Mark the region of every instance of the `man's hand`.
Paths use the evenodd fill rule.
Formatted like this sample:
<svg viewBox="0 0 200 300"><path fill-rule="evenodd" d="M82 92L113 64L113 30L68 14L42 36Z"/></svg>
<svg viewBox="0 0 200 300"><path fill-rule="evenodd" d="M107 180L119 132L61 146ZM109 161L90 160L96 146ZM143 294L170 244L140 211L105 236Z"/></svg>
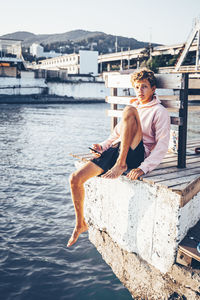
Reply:
<svg viewBox="0 0 200 300"><path fill-rule="evenodd" d="M98 151L98 152L102 152L102 146L99 144L93 144L91 148L92 148ZM95 157L99 157L102 155L100 154L95 152L91 150L89 150L93 153L91 154L94 154Z"/></svg>
<svg viewBox="0 0 200 300"><path fill-rule="evenodd" d="M135 168L137 169L133 169L125 176L127 177L131 179L132 180L134 180L139 179L137 178L141 176L145 173L139 168Z"/></svg>

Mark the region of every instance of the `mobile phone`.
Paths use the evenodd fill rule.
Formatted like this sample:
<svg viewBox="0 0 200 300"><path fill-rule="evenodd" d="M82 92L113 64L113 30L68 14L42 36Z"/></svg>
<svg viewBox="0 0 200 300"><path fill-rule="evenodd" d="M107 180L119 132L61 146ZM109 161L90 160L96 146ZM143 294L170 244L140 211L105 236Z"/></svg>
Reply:
<svg viewBox="0 0 200 300"><path fill-rule="evenodd" d="M101 152L97 151L97 150L90 147L88 147L88 148L96 153L101 154Z"/></svg>

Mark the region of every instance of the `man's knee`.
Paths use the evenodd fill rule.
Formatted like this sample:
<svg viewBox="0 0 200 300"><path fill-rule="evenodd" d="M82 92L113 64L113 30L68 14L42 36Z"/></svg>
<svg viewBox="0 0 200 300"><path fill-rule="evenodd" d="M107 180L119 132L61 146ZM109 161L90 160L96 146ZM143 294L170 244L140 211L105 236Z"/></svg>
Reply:
<svg viewBox="0 0 200 300"><path fill-rule="evenodd" d="M72 173L69 178L70 185L72 186L76 186L82 183L81 176L75 172L76 173Z"/></svg>
<svg viewBox="0 0 200 300"><path fill-rule="evenodd" d="M137 119L137 115L138 113L136 108L132 106L126 106L123 111L123 119L126 120L130 119L135 120Z"/></svg>

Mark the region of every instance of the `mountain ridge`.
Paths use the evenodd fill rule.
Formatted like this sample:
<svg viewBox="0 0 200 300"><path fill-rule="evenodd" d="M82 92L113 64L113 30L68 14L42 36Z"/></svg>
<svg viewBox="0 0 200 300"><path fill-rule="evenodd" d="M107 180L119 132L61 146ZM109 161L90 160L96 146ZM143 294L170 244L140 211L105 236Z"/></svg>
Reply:
<svg viewBox="0 0 200 300"><path fill-rule="evenodd" d="M70 41L77 42L90 38L95 38L99 36L110 37L116 37L115 35L107 34L103 32L97 31L89 31L81 29L77 29L75 30L74 30L62 33L48 34L35 34L31 32L25 31L17 31L15 32L2 35L0 38L17 39L22 40L22 45L27 47L34 43L50 44L51 43ZM136 40L135 38L131 38L120 36L118 36L118 39L130 40L130 41L134 42L139 45L141 42L141 46L143 44L148 44L148 42L144 42Z"/></svg>
<svg viewBox="0 0 200 300"><path fill-rule="evenodd" d="M23 46L29 46L33 43L41 43L45 44L59 42L64 42L69 40L74 41L78 41L87 38L99 35L105 34L105 33L97 31L88 31L80 29L76 29L78 30L73 30L68 32L51 34L35 34L31 32L25 31L19 31L2 35L0 38L16 39L23 40L22 43Z"/></svg>

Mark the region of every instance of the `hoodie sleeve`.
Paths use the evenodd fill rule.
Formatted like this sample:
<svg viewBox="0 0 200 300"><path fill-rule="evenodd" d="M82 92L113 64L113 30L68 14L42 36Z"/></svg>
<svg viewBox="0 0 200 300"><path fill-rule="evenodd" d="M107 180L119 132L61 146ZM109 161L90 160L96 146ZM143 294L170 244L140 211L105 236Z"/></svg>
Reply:
<svg viewBox="0 0 200 300"><path fill-rule="evenodd" d="M102 146L102 150L104 151L108 149L112 144L112 143L120 138L120 132L121 124L121 120L115 127L109 137L104 141L99 144Z"/></svg>
<svg viewBox="0 0 200 300"><path fill-rule="evenodd" d="M158 110L155 115L153 122L152 127L155 132L155 145L149 156L144 160L138 168L142 169L142 170L145 174L152 171L154 169L160 164L166 153L168 149L169 140L170 136L170 118L167 110L162 107L162 109Z"/></svg>

